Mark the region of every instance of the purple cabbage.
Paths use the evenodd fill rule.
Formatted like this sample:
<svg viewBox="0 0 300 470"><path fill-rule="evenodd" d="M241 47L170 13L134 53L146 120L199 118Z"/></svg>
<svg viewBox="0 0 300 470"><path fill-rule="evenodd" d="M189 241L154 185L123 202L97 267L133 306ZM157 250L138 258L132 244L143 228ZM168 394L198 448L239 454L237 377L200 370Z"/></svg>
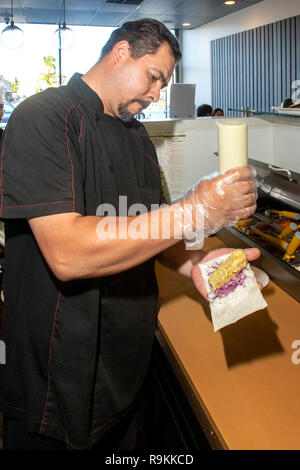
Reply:
<svg viewBox="0 0 300 470"><path fill-rule="evenodd" d="M210 276L211 276L216 269L222 264L224 263L221 261L217 262L214 265L210 266L208 272L207 270L207 275Z"/></svg>
<svg viewBox="0 0 300 470"><path fill-rule="evenodd" d="M246 278L245 267L243 268L237 272L237 274L226 283L214 291L215 297L214 295L213 299L226 297L229 293L233 292L238 286L243 286L244 288L244 282Z"/></svg>

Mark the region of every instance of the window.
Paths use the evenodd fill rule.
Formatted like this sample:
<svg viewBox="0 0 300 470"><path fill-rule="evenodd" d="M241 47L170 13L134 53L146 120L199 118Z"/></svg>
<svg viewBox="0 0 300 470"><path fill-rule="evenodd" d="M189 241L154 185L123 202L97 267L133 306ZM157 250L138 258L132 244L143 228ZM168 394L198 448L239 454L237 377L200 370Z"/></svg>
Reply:
<svg viewBox="0 0 300 470"><path fill-rule="evenodd" d="M58 49L53 36L58 25L47 25L21 24L24 35L24 43L19 49L13 50L8 49L0 42L0 91L6 101L11 103L14 107L27 97L51 86L59 86L59 58ZM75 72L86 73L98 60L102 48L115 28L83 26L71 26L75 36L75 41L72 48L62 51L61 71L63 84L67 83L70 78ZM162 119L168 116L168 108L169 84L167 88L161 91L160 99L157 103L153 103L138 116L143 119ZM175 83L175 73L170 82Z"/></svg>
<svg viewBox="0 0 300 470"><path fill-rule="evenodd" d="M6 100L16 105L25 98L48 86L58 86L59 69L58 50L55 43L54 36L57 25L41 25L21 24L24 35L24 43L19 49L13 50L7 49L0 41L0 90ZM103 46L106 42L114 28L71 26L75 36L75 41L72 48L62 51L62 71L63 83L66 83L75 72L85 73L98 60Z"/></svg>

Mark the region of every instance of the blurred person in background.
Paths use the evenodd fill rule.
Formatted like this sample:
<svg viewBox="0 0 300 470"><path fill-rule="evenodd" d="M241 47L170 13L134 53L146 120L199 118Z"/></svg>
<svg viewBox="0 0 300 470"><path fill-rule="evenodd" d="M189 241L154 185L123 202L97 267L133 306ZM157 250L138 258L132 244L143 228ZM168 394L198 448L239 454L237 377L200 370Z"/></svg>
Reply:
<svg viewBox="0 0 300 470"><path fill-rule="evenodd" d="M212 116L212 114L213 110L211 106L206 104L201 104L197 109L197 117L207 117Z"/></svg>
<svg viewBox="0 0 300 470"><path fill-rule="evenodd" d="M216 108L213 112L212 116L224 116L224 113L222 109L220 108Z"/></svg>

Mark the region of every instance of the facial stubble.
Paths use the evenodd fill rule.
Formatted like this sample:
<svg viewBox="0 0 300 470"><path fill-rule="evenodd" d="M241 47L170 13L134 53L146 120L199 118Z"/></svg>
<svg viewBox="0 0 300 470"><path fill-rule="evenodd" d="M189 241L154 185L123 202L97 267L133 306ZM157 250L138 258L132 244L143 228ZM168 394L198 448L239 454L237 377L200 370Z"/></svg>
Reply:
<svg viewBox="0 0 300 470"><path fill-rule="evenodd" d="M118 117L121 121L125 122L129 122L133 120L134 116L128 109L128 106L133 103L138 103L142 106L141 111L144 109L148 106L149 106L150 102L144 100L138 99L131 99L124 103L119 104L118 109Z"/></svg>

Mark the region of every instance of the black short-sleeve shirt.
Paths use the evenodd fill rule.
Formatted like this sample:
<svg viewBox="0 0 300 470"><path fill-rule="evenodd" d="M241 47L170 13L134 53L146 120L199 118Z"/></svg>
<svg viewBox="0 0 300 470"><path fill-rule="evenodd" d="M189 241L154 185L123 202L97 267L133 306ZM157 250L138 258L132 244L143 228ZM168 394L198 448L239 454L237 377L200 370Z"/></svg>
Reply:
<svg viewBox="0 0 300 470"><path fill-rule="evenodd" d="M29 430L62 440L71 448L89 448L129 410L143 382L150 357L156 317L157 287L153 259L127 271L107 277L60 282L50 270L42 255L30 229L27 218L67 212L76 212L82 215L96 215L98 206L104 203L114 204L118 216L119 196L126 196L128 205L141 202L150 210L150 204L161 204L163 200L159 167L153 145L143 125L135 120L126 124L104 113L102 102L96 93L81 79L81 75L75 74L66 86L47 90L27 99L16 108L9 121L2 141L0 187L0 216L5 222L6 235L4 289L5 302L3 339L6 345L6 365L0 365L0 404L7 415L27 420Z"/></svg>

